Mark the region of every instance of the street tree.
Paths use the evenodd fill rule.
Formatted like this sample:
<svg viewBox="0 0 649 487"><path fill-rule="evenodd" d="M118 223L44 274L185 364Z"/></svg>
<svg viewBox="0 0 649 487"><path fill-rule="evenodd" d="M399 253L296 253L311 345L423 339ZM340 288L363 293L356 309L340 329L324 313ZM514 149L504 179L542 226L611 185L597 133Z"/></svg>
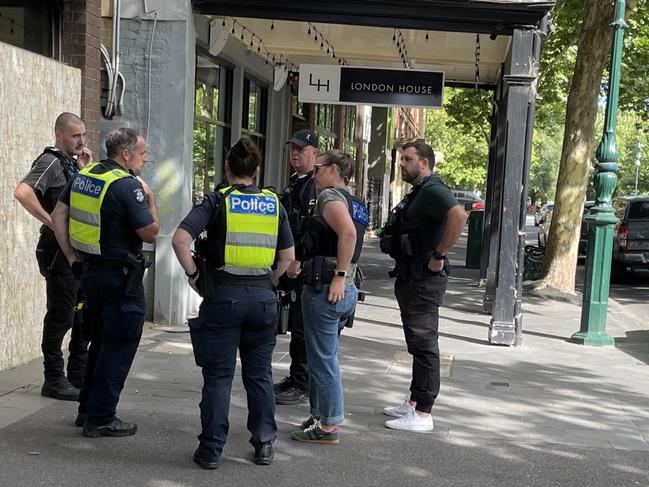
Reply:
<svg viewBox="0 0 649 487"><path fill-rule="evenodd" d="M583 16L577 44L576 61L566 105L566 115L561 158L555 196L555 205L541 273L542 277L538 287L551 287L564 292L574 293L577 252L583 206L592 166L592 158L598 141L595 131L603 72L610 52L612 40L612 28L610 24L613 16L615 2L611 0L585 0L583 7ZM634 2L628 2L627 16L634 6Z"/></svg>
<svg viewBox="0 0 649 487"><path fill-rule="evenodd" d="M491 108L491 100L489 91L458 88L447 88L445 92L444 108L426 111L426 139L441 157L437 169L446 184L453 188L469 190L481 190L484 194L486 177L486 168L488 156L489 119Z"/></svg>

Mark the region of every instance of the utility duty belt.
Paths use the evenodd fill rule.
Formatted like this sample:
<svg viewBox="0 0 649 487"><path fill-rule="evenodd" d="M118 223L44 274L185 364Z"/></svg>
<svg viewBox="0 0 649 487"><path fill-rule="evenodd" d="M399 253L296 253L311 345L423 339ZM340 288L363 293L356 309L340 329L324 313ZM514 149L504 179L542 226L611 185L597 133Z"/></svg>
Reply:
<svg viewBox="0 0 649 487"><path fill-rule="evenodd" d="M402 282L406 282L423 279L427 277L438 275L449 276L450 274L450 266L447 258L445 256L444 261L444 266L440 272L433 272L428 267L428 260L423 261L419 260L413 261L396 261L394 269L388 273L389 277L394 278Z"/></svg>
<svg viewBox="0 0 649 487"><path fill-rule="evenodd" d="M123 292L125 296L134 297L138 294L146 270L152 263L142 254L134 254L129 251L123 259L88 259L83 262L83 272L112 271L122 271L126 278L124 284Z"/></svg>
<svg viewBox="0 0 649 487"><path fill-rule="evenodd" d="M327 260L325 256L316 256L302 263L302 274L305 284L313 287L315 292L321 292L323 285L330 284L336 272L335 265Z"/></svg>

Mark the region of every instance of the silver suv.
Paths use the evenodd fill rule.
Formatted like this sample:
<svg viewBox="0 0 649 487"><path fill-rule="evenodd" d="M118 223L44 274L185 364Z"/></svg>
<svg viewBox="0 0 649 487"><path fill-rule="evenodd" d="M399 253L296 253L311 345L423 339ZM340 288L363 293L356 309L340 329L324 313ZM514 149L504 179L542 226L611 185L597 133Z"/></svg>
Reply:
<svg viewBox="0 0 649 487"><path fill-rule="evenodd" d="M612 263L612 277L619 277L625 273L628 268L644 268L649 269L649 196L625 196L616 198L612 202L616 216L620 221L615 230L613 246Z"/></svg>

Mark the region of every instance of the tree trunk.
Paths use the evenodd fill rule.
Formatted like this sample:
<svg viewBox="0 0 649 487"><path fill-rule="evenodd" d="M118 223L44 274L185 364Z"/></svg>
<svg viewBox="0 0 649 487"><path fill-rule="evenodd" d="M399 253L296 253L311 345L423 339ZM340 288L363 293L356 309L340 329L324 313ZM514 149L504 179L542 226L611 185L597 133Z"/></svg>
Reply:
<svg viewBox="0 0 649 487"><path fill-rule="evenodd" d="M552 220L544 257L539 288L550 287L569 293L574 293L578 245L585 195L592 166L591 162L597 142L594 132L598 109L598 100L604 67L609 57L612 41L612 23L615 2L611 0L586 0L584 7L584 16L578 42L578 48L575 68L567 102L565 128Z"/></svg>

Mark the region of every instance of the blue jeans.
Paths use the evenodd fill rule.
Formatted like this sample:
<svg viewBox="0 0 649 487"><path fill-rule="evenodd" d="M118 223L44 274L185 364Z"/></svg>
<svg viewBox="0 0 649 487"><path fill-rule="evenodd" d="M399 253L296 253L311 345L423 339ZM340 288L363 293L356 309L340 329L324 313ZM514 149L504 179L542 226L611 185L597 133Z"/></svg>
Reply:
<svg viewBox="0 0 649 487"><path fill-rule="evenodd" d="M309 397L312 416L319 417L323 424L341 424L344 420L344 406L342 384L338 356L339 335L347 320L354 310L357 302L357 288L352 284L347 284L345 288L344 299L336 304L328 304L327 299L330 285L324 285L320 293L315 293L311 286L305 286L302 295L302 307L304 322L307 359L309 366Z"/></svg>

